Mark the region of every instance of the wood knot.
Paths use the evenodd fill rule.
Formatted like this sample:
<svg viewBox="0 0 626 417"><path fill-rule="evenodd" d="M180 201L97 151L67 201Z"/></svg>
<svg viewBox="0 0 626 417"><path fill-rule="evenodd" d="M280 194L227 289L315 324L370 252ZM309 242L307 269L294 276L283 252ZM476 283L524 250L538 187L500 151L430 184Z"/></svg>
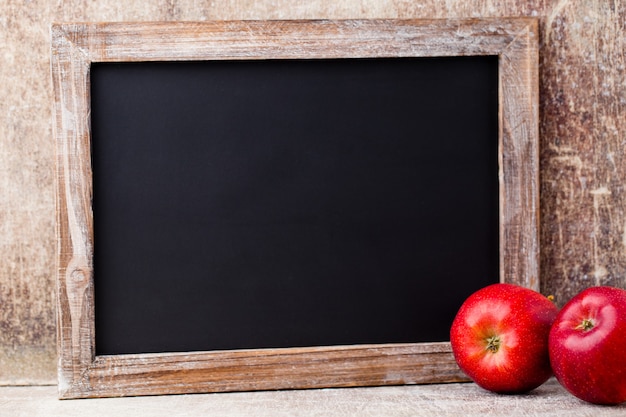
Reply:
<svg viewBox="0 0 626 417"><path fill-rule="evenodd" d="M71 281L76 282L82 282L86 280L86 276L84 272L83 271L79 269L75 269L70 273L70 277Z"/></svg>

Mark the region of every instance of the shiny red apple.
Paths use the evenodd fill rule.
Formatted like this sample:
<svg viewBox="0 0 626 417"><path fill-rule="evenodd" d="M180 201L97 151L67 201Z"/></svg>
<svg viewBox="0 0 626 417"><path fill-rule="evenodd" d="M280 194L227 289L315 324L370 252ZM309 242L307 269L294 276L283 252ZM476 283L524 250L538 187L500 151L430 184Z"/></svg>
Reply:
<svg viewBox="0 0 626 417"><path fill-rule="evenodd" d="M559 311L552 301L535 291L517 285L501 283L491 285L479 290L466 299L460 308L453 322L450 335L453 354L458 365L475 383L487 390L499 393L518 393L530 391L542 384L552 375L548 353L548 337L551 326Z"/></svg>
<svg viewBox="0 0 626 417"><path fill-rule="evenodd" d="M562 308L553 325L549 338L549 351L552 367L559 382L572 394L585 401L598 404L618 404L626 401L626 290L605 286L588 288L574 297Z"/></svg>

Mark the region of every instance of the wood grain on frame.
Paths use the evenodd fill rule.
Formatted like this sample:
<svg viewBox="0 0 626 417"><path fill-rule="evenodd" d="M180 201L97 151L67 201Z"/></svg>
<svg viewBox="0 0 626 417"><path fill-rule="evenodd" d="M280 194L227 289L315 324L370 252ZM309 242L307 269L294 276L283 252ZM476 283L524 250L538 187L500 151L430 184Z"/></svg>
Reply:
<svg viewBox="0 0 626 417"><path fill-rule="evenodd" d="M195 60L426 57L499 55L500 99L499 175L500 185L500 279L539 290L539 251L538 232L539 194L538 169L538 36L536 19L507 19L431 20L258 21L207 22L56 24L52 27L52 70L55 104L54 123L57 145L58 372L60 398L71 398L255 390L452 382L466 379L454 362L448 342L430 343L344 346L102 356L95 356L93 269L94 235L93 231L90 112L90 64L96 62L187 61Z"/></svg>

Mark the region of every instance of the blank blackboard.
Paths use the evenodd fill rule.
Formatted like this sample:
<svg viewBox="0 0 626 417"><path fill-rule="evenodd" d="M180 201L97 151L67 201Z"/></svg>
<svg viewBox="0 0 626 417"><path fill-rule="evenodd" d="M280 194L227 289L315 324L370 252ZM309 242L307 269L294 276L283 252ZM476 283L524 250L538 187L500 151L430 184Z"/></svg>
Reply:
<svg viewBox="0 0 626 417"><path fill-rule="evenodd" d="M69 23L51 25L51 70L54 95L53 119L56 165L58 384L60 398L74 398L456 382L468 380L454 361L447 330L454 313L467 294L491 282L506 282L539 290L539 226L538 21L530 18L429 20L343 20Z"/></svg>
<svg viewBox="0 0 626 417"><path fill-rule="evenodd" d="M498 56L466 56L462 57L111 63L95 63L91 70L91 102L93 185L96 354L100 355L364 344L448 341L450 324L460 304L472 292L499 279Z"/></svg>

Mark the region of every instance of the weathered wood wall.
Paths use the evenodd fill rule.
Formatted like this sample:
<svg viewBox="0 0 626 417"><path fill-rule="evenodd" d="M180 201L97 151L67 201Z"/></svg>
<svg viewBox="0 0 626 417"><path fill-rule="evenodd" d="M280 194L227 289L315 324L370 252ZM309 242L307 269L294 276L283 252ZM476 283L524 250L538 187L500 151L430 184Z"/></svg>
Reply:
<svg viewBox="0 0 626 417"><path fill-rule="evenodd" d="M58 0L28 0L0 2L0 384L54 383L56 379L54 276L54 150L51 125L52 92L49 67L49 24L54 21L112 21L329 18L444 18L449 17L536 16L540 18L541 36L541 192L542 292L555 294L560 304L585 286L607 284L626 288L626 158L621 150L626 143L626 0L314 0L303 2L284 0L144 0L119 1Z"/></svg>

